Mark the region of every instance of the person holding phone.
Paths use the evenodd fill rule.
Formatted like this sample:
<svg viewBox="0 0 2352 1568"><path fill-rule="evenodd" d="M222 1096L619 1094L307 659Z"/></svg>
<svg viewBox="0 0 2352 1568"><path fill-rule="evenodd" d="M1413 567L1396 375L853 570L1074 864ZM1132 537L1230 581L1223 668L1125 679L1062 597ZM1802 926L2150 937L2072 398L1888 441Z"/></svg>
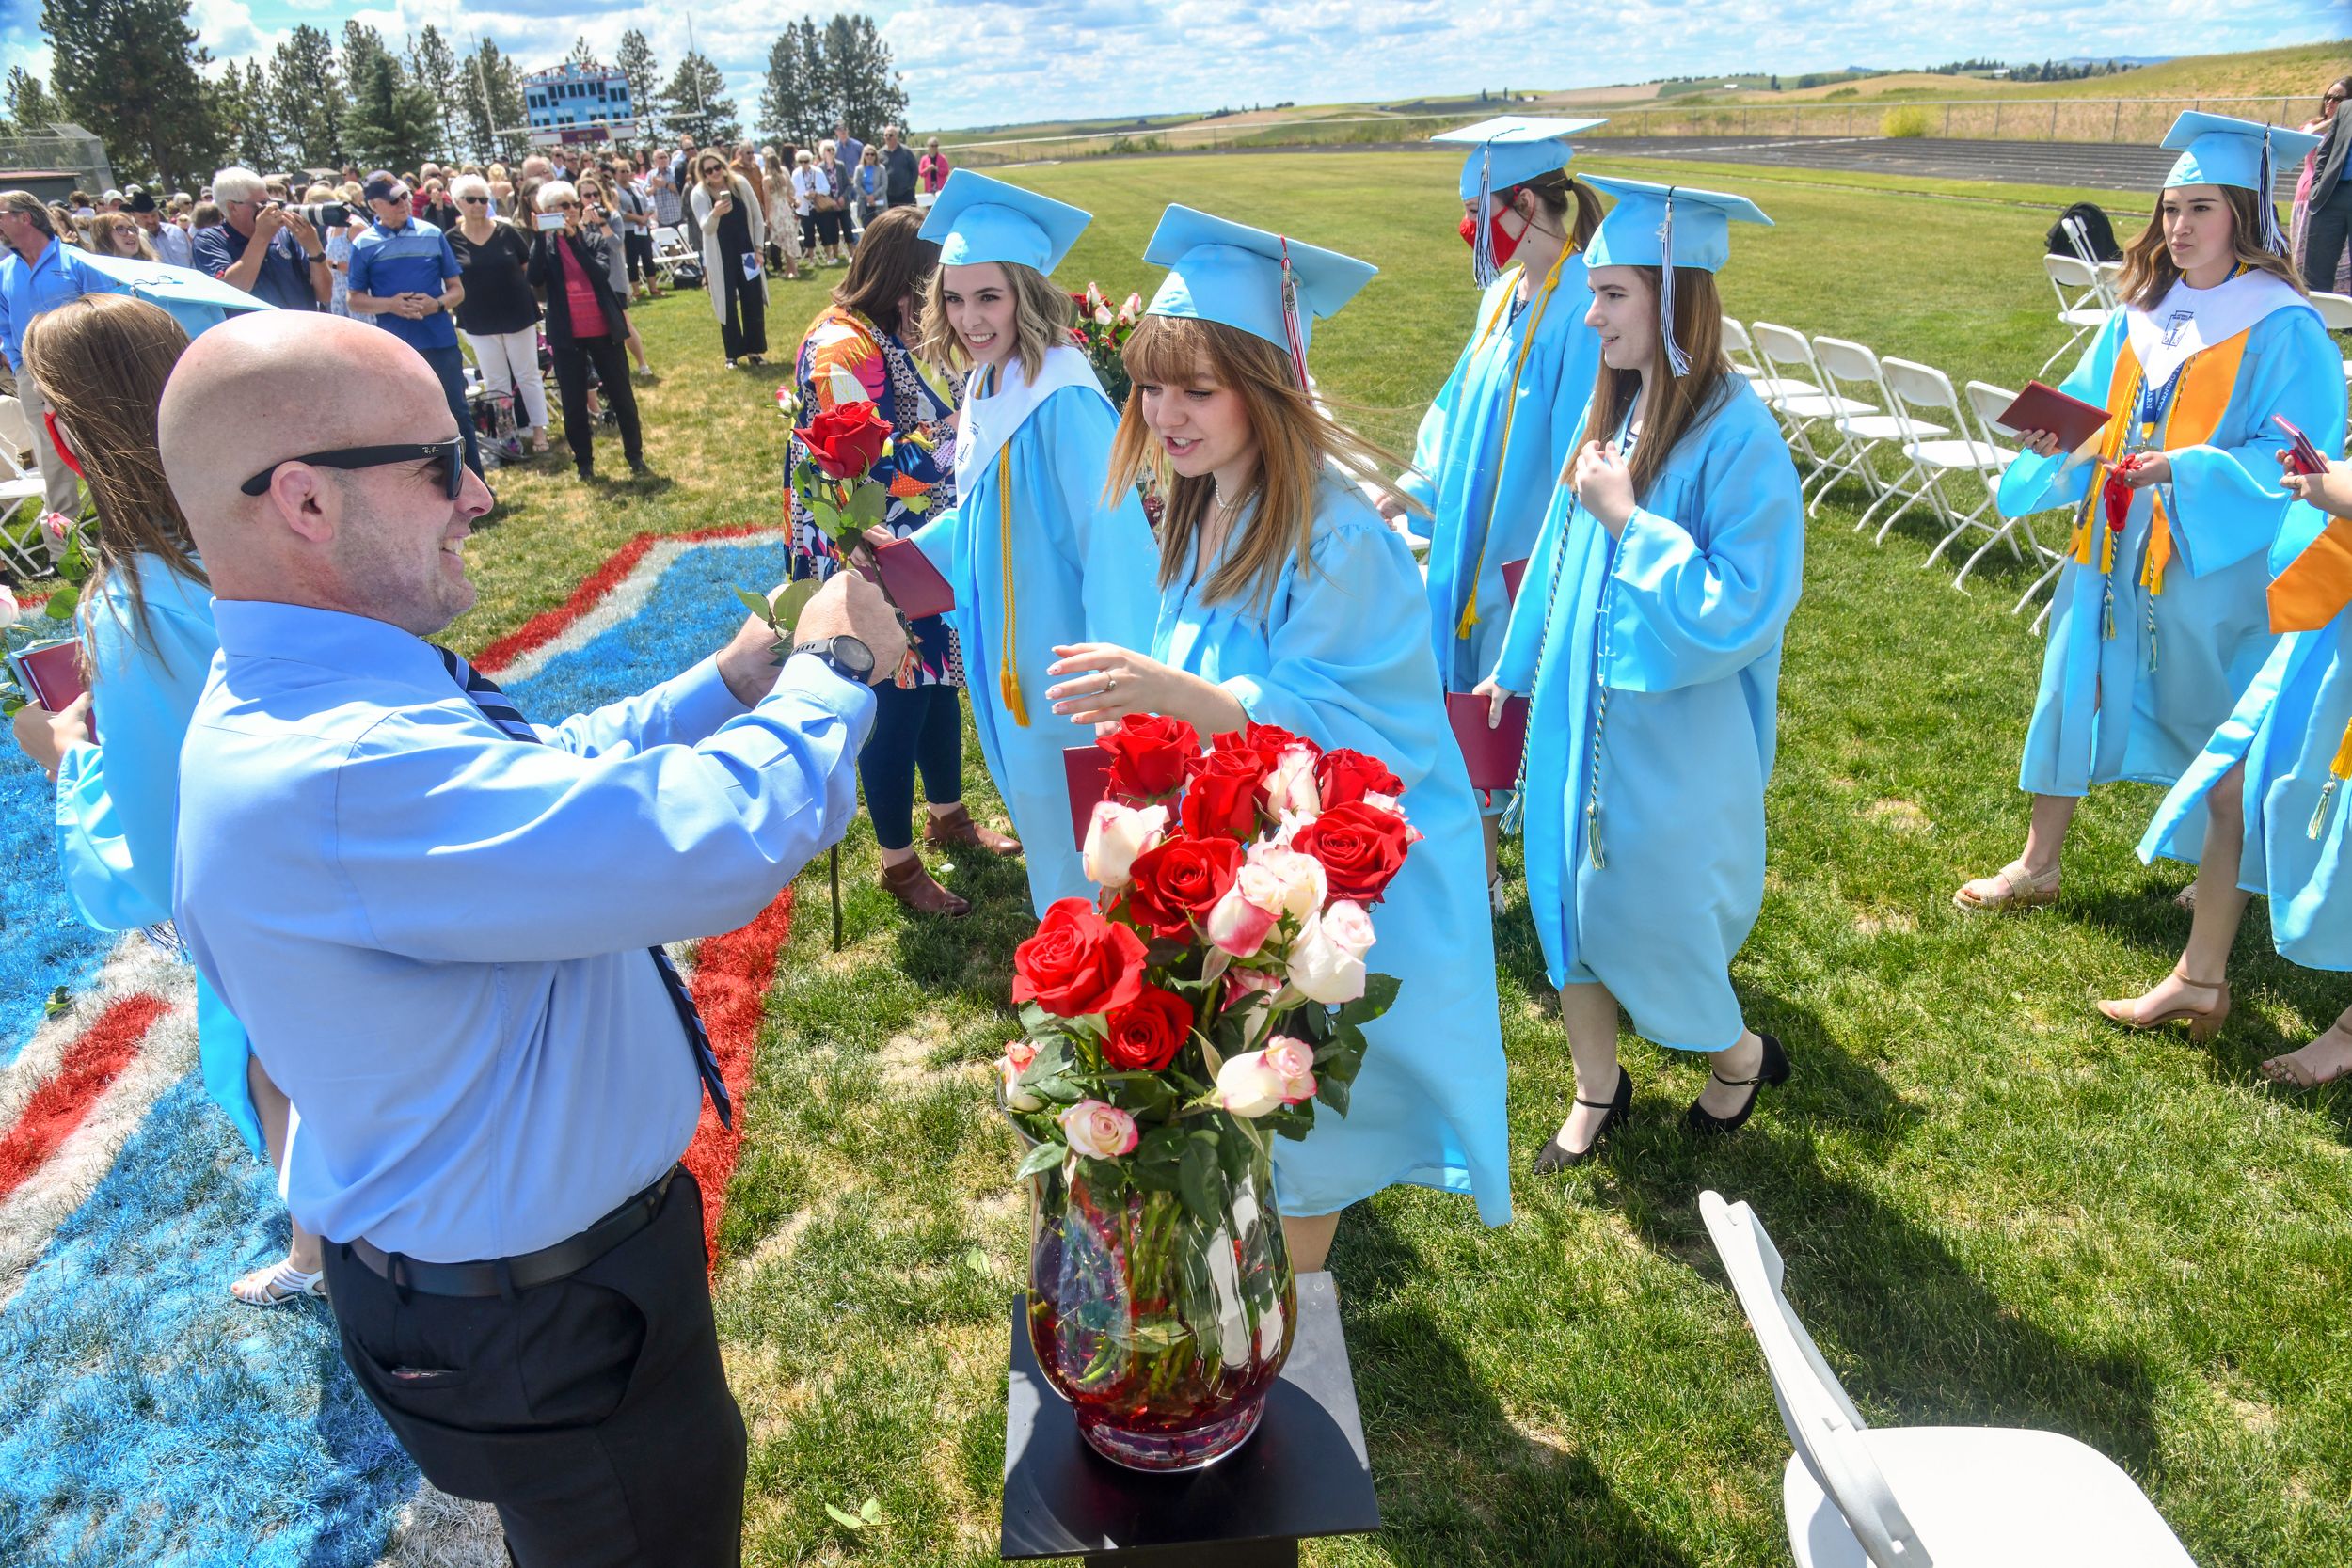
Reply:
<svg viewBox="0 0 2352 1568"><path fill-rule="evenodd" d="M739 361L760 365L768 349L765 324L767 291L762 255L767 234L765 215L758 192L715 150L706 150L694 161L695 182L690 199L702 237L701 246L709 298L720 325L726 367L734 370Z"/></svg>
<svg viewBox="0 0 2352 1568"><path fill-rule="evenodd" d="M627 236L619 207L610 183L600 174L585 177L579 186L581 193L583 230L593 237L600 235L611 242L604 247L615 297L621 302L627 332L627 345L639 379L650 381L655 378L637 323L628 309L632 296L626 254Z"/></svg>
<svg viewBox="0 0 2352 1568"><path fill-rule="evenodd" d="M2221 975L2217 1005L2192 1027L2208 1037L2229 1011L2226 962L2249 894L2267 895L2273 943L2280 956L2306 968L2352 972L2352 467L2329 459L2304 441L2279 454L2281 488L2296 499L2268 554L2274 576L2265 594L2269 624L2282 638L2230 717L2161 804L2138 848L2144 861L2176 853L2183 834L2194 839L2201 817L2236 816L2244 841L2229 898L2199 896L2196 927L2176 972ZM2352 1006L2325 1031L2297 1049L2261 1062L2263 1076L2280 1086L2307 1091L2352 1075Z"/></svg>
<svg viewBox="0 0 2352 1568"><path fill-rule="evenodd" d="M2273 483L2276 454L2286 443L2274 414L2318 432L2343 430L2345 396L2340 356L2287 260L2269 198L2275 157L2299 158L2312 138L2250 121L2195 112L2182 116L2163 144L2181 152L2145 230L2129 243L2118 288L2123 302L2059 389L2110 411L2095 461L2072 458L2049 433L2030 432L1996 492L2005 516L2073 502L2077 519L2054 595L2040 684L2018 778L2033 803L2024 852L1999 871L1960 887L1954 902L1966 911L2050 905L2059 895L2062 843L2081 798L2095 784L2122 779L2172 785L2225 720L2270 655L2274 640L2265 608L2266 557L2289 503ZM2193 897L2206 933L2191 942L2198 957L2236 917L2237 816L2217 800ZM2127 1024L2186 1019L2201 1030L2217 1028L2227 1000L2216 968L2170 975L2145 996L2106 1010ZM2196 833L2174 838L2185 859L2201 859Z"/></svg>
<svg viewBox="0 0 2352 1568"><path fill-rule="evenodd" d="M627 325L624 312L611 282L610 236L589 236L580 226L580 201L576 188L567 182L548 182L534 195L540 210L527 277L548 299L545 329L559 385L567 442L581 482L594 481L594 421L588 410L586 377L591 362L620 426L626 458L633 476L649 476L644 458L638 410L626 362Z"/></svg>
<svg viewBox="0 0 2352 1568"><path fill-rule="evenodd" d="M1728 970L1761 911L1767 854L1765 791L1773 763L1783 634L1802 593L1804 527L1798 476L1774 417L1723 354L1716 273L1728 260L1730 222L1771 223L1754 204L1735 195L1595 176L1593 184L1618 199L1585 250L1589 322L1599 337L1600 362L1575 458L1551 503L1484 692L1494 721L1509 692L1531 699L1520 794L1529 907L1559 999L1575 1076L1574 1105L1534 1164L1538 1174L1584 1162L1633 1113L1629 1077L1617 1053L1620 1010L1649 1041L1711 1057L1707 1087L1685 1111L1685 1125L1701 1135L1735 1132L1749 1119L1763 1087L1784 1083L1791 1065L1776 1037L1750 1028Z"/></svg>

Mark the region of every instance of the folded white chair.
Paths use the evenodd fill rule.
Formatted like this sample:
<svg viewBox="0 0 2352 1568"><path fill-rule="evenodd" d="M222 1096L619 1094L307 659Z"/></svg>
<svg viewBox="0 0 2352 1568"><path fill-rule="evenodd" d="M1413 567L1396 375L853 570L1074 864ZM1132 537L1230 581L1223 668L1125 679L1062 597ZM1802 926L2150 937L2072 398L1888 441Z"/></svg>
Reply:
<svg viewBox="0 0 2352 1568"><path fill-rule="evenodd" d="M2043 268L2058 302L2057 321L2072 329L2071 337L2046 360L2037 375L2043 374L2085 335L2104 325L2114 307L2109 278L2104 276L2099 265L2070 255L2048 253L2043 258Z"/></svg>
<svg viewBox="0 0 2352 1568"><path fill-rule="evenodd" d="M2019 455L2016 449L2003 445L2004 440L2015 440L2021 433L2000 423L2000 416L2015 399L2016 392L1974 379L1963 389L1987 444L1999 452L2003 470ZM2066 519L2066 531L2071 534L2071 506L2061 506L2004 521L2008 529L2023 536L2034 556L2046 569L2026 591L2012 610L2012 615L2022 612L2041 591L2054 582L2064 563L2065 554L2042 544L2034 526L2034 517L2058 515ZM1954 583L1963 592L1966 576L2003 536L1995 536L1970 557ZM2032 626L2037 634L2046 622L2050 609L2046 605Z"/></svg>
<svg viewBox="0 0 2352 1568"><path fill-rule="evenodd" d="M1700 1196L1700 1212L1758 1345L1794 1451L1784 1473L1783 1499L1790 1547L1798 1568L2194 1568L2193 1561L2153 1504L2122 1469L2092 1449L2061 1434L2029 1430L1955 1427L1870 1428L1853 1405L1785 1296L1783 1260L1750 1208L1706 1190Z"/></svg>
<svg viewBox="0 0 2352 1568"><path fill-rule="evenodd" d="M2000 450L1976 436L1966 408L1943 371L1892 356L1879 361L1886 387L1899 412L1917 423L1931 416L1948 420L1955 436L1915 436L1904 442L1905 452L1925 474L1924 496L1947 526L1947 531L1921 565L1931 569L1949 547L1973 530L1982 530L1997 540L2011 531L1998 521L1984 521L1994 511L1994 494L2006 459ZM1958 473L1973 476L1984 488L1975 506L1963 514L1944 489L1945 477Z"/></svg>
<svg viewBox="0 0 2352 1568"><path fill-rule="evenodd" d="M1758 320L1752 325L1752 342L1772 375L1794 384L1775 403L1796 452L1813 467L1800 488L1820 485L1806 510L1812 516L1821 496L1837 478L1857 470L1861 449L1835 422L1845 416L1876 412L1872 404L1838 396L1833 389L1824 390L1825 380L1807 338L1793 329ZM1815 444L1812 434L1818 428L1836 437L1835 443Z"/></svg>
<svg viewBox="0 0 2352 1568"><path fill-rule="evenodd" d="M1852 398L1865 411L1842 414L1835 420L1839 430L1857 443L1860 451L1855 470L1876 494L1856 524L1856 531L1866 529L1882 505L1893 505L1877 537L1881 543L1909 501L1925 495L1930 476L1908 448L1918 440L1948 434L1947 427L1915 419L1903 412L1889 390L1877 355L1867 346L1850 341L1817 335L1812 341L1816 362L1824 375L1824 386L1835 394L1876 393L1877 404ZM1891 486L1881 480L1867 461L1868 453L1888 446L1904 454L1905 470Z"/></svg>

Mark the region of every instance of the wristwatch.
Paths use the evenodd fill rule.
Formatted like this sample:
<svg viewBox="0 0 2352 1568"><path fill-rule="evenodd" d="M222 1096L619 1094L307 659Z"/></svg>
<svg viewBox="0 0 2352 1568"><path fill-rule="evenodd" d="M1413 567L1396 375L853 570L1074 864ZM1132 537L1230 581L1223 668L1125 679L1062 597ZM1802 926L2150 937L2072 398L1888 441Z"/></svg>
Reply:
<svg viewBox="0 0 2352 1568"><path fill-rule="evenodd" d="M853 635L842 634L829 638L815 640L796 645L791 651L792 655L811 654L825 662L845 678L861 685L869 682L875 664L874 656L866 644Z"/></svg>

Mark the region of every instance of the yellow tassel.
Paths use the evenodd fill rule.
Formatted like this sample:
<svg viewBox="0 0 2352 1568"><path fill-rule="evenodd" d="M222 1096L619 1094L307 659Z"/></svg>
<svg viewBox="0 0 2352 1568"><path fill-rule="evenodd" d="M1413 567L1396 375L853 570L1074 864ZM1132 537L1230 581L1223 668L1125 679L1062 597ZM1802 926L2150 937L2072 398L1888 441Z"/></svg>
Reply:
<svg viewBox="0 0 2352 1568"><path fill-rule="evenodd" d="M1011 479L1009 444L997 453L997 472L1000 528L1000 569L1002 574L1004 610L1003 650L1000 656L1000 696L1017 727L1027 728L1029 722L1013 658L1018 641L1013 568L1013 550L1010 498Z"/></svg>

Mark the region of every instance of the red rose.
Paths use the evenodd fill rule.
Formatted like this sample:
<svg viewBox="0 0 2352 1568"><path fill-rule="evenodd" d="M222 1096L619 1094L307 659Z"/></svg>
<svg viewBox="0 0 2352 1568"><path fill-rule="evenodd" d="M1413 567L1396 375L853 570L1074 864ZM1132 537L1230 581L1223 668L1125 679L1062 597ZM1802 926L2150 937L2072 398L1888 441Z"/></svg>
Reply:
<svg viewBox="0 0 2352 1568"><path fill-rule="evenodd" d="M1228 738L1217 749L1188 763L1185 792L1179 814L1184 832L1200 838L1246 839L1254 835L1260 821L1259 786L1273 758Z"/></svg>
<svg viewBox="0 0 2352 1568"><path fill-rule="evenodd" d="M1281 727L1252 722L1247 725L1240 737L1241 744L1259 752L1271 763L1288 750L1302 748L1316 756L1322 755L1322 749L1314 743Z"/></svg>
<svg viewBox="0 0 2352 1568"><path fill-rule="evenodd" d="M1340 749L1324 753L1316 768L1316 784L1324 810L1362 800L1368 792L1394 797L1403 794L1403 784L1380 760L1350 749Z"/></svg>
<svg viewBox="0 0 2352 1568"><path fill-rule="evenodd" d="M1316 859L1324 866L1331 897L1376 904L1405 862L1411 833L1403 816L1357 801L1328 809L1295 834L1293 847Z"/></svg>
<svg viewBox="0 0 2352 1568"><path fill-rule="evenodd" d="M811 463L821 474L835 480L850 480L866 476L880 455L883 444L893 436L893 428L871 401L860 400L819 412L808 426L794 432L808 449Z"/></svg>
<svg viewBox="0 0 2352 1568"><path fill-rule="evenodd" d="M1146 983L1137 1000L1108 1014L1104 1048L1104 1060L1119 1069L1158 1071L1168 1068L1189 1035L1193 1016L1191 1006L1181 997L1166 990Z"/></svg>
<svg viewBox="0 0 2352 1568"><path fill-rule="evenodd" d="M1070 897L1051 904L1036 933L1015 949L1012 996L1016 1004L1034 1000L1047 1012L1065 1018L1110 1011L1133 1002L1144 987L1144 944L1132 929L1105 921L1088 899Z"/></svg>
<svg viewBox="0 0 2352 1568"><path fill-rule="evenodd" d="M1125 907L1127 915L1163 938L1190 937L1195 915L1202 917L1232 883L1244 860L1241 845L1232 838L1205 838L1179 836L1136 858L1131 870L1132 881Z"/></svg>
<svg viewBox="0 0 2352 1568"><path fill-rule="evenodd" d="M1098 738L1097 745L1113 756L1107 793L1128 803L1142 804L1169 796L1181 788L1187 764L1201 754L1197 732L1188 722L1160 715L1132 715L1125 718L1119 728Z"/></svg>

